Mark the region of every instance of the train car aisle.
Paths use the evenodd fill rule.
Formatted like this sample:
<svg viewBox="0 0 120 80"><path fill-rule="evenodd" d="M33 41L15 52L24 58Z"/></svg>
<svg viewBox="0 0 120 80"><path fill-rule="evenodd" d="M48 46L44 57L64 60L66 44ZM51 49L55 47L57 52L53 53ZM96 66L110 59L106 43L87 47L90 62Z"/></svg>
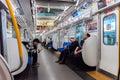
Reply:
<svg viewBox="0 0 120 80"><path fill-rule="evenodd" d="M28 73L26 73L26 77L24 74L23 76L19 77L19 79L15 79L18 80L84 80L82 79L74 72L65 65L61 65L54 62L58 59L57 58L54 54L52 54L48 51L44 49L39 54L38 58L39 57L38 61L40 64L39 66L35 67L31 67ZM21 77L23 78L21 79L20 79ZM24 78L26 79L23 79Z"/></svg>

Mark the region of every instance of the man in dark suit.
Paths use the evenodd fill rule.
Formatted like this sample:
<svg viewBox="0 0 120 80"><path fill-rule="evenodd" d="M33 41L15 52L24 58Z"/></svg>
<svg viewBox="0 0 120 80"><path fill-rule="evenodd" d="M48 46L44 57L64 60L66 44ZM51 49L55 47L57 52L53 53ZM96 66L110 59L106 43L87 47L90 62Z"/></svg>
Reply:
<svg viewBox="0 0 120 80"><path fill-rule="evenodd" d="M69 54L70 53L74 52L74 50L75 50L77 46L79 46L78 40L77 42L74 37L71 37L70 40L71 44L69 46L65 46L64 49L64 51L62 51L59 57L58 61L56 61L57 63L64 64L67 58L67 57Z"/></svg>

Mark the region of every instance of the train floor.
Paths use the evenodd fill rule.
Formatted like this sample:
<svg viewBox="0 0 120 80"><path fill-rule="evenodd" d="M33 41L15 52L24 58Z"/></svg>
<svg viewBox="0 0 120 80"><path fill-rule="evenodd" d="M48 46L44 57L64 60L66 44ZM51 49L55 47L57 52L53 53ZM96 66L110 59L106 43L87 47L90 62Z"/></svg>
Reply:
<svg viewBox="0 0 120 80"><path fill-rule="evenodd" d="M26 70L22 73L16 76L15 75L15 80L83 80L82 78L71 69L68 67L68 66L55 63L55 62L58 58L53 54L51 54L51 52L45 49L44 48L41 52L40 54L39 52L38 59L38 63L41 65L36 66L32 67L34 66L28 66L27 70Z"/></svg>

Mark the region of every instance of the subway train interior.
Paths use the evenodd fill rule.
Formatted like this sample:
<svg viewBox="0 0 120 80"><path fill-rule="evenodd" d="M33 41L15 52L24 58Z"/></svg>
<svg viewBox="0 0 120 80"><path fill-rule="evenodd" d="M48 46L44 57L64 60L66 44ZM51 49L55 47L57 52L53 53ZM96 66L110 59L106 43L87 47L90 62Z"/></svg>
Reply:
<svg viewBox="0 0 120 80"><path fill-rule="evenodd" d="M0 0L0 80L120 80L120 0Z"/></svg>

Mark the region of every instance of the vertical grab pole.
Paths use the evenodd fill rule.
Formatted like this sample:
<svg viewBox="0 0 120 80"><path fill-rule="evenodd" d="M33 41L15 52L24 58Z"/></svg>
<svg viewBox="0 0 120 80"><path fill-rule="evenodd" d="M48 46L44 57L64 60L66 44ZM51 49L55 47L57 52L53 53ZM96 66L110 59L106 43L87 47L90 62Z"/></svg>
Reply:
<svg viewBox="0 0 120 80"><path fill-rule="evenodd" d="M14 26L15 31L17 40L19 53L20 61L20 65L18 69L15 70L15 71L19 69L20 67L21 69L22 63L23 65L22 59L23 55L22 50L22 46L21 42L20 35L17 23L16 19L14 15L14 13L12 9L12 7L10 1L11 0L6 0L7 5L11 16L12 17L12 21ZM13 70L13 72L14 72L14 71Z"/></svg>

